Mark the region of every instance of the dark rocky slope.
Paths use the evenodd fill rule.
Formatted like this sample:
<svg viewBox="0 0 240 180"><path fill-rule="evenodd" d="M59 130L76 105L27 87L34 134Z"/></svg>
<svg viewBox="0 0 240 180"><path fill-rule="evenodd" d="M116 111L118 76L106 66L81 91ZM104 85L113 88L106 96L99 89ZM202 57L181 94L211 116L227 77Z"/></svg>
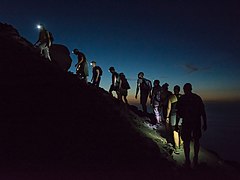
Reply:
<svg viewBox="0 0 240 180"><path fill-rule="evenodd" d="M160 151L159 146L151 139L138 131L133 122L138 116L134 113L125 105L109 95L106 91L92 87L81 82L72 74L65 72L55 64L41 57L31 43L21 37L17 31L11 26L4 24L0 24L0 78L1 85L0 106L1 110L0 117L0 142L1 146L0 151L0 168L7 174L13 172L59 172L65 172L86 173L92 177L102 171L102 176L116 174L122 177L138 176L143 178L152 177L165 177L169 178L186 177L185 171L181 171L172 161L168 161ZM212 177L216 175L217 170L211 170ZM204 175L210 174L205 168ZM68 177L68 173L64 174Z"/></svg>

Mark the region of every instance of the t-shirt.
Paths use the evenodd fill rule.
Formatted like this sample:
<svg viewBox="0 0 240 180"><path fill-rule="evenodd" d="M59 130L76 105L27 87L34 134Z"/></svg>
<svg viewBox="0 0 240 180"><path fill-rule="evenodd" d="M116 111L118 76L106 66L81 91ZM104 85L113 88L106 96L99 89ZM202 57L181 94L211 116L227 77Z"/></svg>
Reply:
<svg viewBox="0 0 240 180"><path fill-rule="evenodd" d="M99 75L100 77L102 74L102 70L99 66L94 66L96 67L93 67L92 71L94 80L97 76L97 71L98 69L100 74Z"/></svg>
<svg viewBox="0 0 240 180"><path fill-rule="evenodd" d="M183 118L184 122L195 121L195 122L198 121L198 122L201 121L201 116L206 116L204 105L202 100L201 97L193 93L189 93L191 94L183 95L180 97L176 107L177 108L177 112L179 116Z"/></svg>
<svg viewBox="0 0 240 180"><path fill-rule="evenodd" d="M138 79L137 83L140 88L140 91L148 92L151 91L152 87L151 81L147 79L143 78L142 79Z"/></svg>

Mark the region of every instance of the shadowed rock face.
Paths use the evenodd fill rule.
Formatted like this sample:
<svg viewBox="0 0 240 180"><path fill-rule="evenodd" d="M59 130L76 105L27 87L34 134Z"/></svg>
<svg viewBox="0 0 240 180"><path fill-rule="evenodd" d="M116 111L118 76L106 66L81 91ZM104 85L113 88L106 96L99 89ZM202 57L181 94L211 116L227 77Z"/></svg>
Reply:
<svg viewBox="0 0 240 180"><path fill-rule="evenodd" d="M154 179L158 178L177 179L201 179L207 177L210 179L218 177L231 179L223 170L206 168L189 172L189 170L181 169L177 172L172 164L162 157L155 143L138 132L133 128L132 119L132 112L123 104L109 95L106 91L101 88L97 89L83 83L74 75L63 71L61 67L41 57L32 44L20 36L16 29L9 25L0 23L0 81L1 85L0 98L0 168L6 175L4 179L9 179L9 175L17 172L51 172L50 177L55 177L65 175L66 179L70 179L69 174L74 173L85 172L84 177L90 176L91 179L96 179L95 175L102 175L102 177L114 177L112 179L125 179L125 177L136 177L139 179ZM68 52L66 48L60 45L57 49L64 48L63 52L67 57ZM131 107L132 110L139 113L135 107ZM234 175L234 180L240 177ZM33 174L33 178L29 179L36 179Z"/></svg>
<svg viewBox="0 0 240 180"><path fill-rule="evenodd" d="M148 139L141 137L131 125L129 117L129 111L127 107L111 96L101 88L97 89L80 82L75 75L66 73L53 63L39 56L32 44L28 42L18 34L14 28L8 25L0 24L0 75L1 89L0 102L1 108L0 119L0 142L1 146L0 151L1 156L0 167L8 168L48 168L52 167L57 168L74 169L98 169L105 168L109 169L148 168L150 169L160 162L159 151L156 145ZM64 48L64 54L69 55L69 52L66 47L59 45L55 45L56 49ZM161 164L169 164L161 159Z"/></svg>
<svg viewBox="0 0 240 180"><path fill-rule="evenodd" d="M52 44L52 46L50 48L50 52L51 60L55 62L60 68L67 72L71 66L72 60L70 56L70 53L67 47L63 45L59 44Z"/></svg>

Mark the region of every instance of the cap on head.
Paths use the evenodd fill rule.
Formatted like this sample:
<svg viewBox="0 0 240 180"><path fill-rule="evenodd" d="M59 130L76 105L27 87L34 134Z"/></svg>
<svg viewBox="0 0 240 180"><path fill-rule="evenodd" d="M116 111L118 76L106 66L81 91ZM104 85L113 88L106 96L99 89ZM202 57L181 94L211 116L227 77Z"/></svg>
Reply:
<svg viewBox="0 0 240 180"><path fill-rule="evenodd" d="M96 64L96 61L91 61L91 64Z"/></svg>

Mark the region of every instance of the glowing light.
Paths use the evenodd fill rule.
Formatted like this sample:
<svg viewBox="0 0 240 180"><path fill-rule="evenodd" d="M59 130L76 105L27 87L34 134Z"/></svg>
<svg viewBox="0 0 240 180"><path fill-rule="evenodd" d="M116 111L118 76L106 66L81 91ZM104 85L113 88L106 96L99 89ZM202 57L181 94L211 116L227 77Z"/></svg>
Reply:
<svg viewBox="0 0 240 180"><path fill-rule="evenodd" d="M37 28L40 29L43 27L41 25L37 25Z"/></svg>

